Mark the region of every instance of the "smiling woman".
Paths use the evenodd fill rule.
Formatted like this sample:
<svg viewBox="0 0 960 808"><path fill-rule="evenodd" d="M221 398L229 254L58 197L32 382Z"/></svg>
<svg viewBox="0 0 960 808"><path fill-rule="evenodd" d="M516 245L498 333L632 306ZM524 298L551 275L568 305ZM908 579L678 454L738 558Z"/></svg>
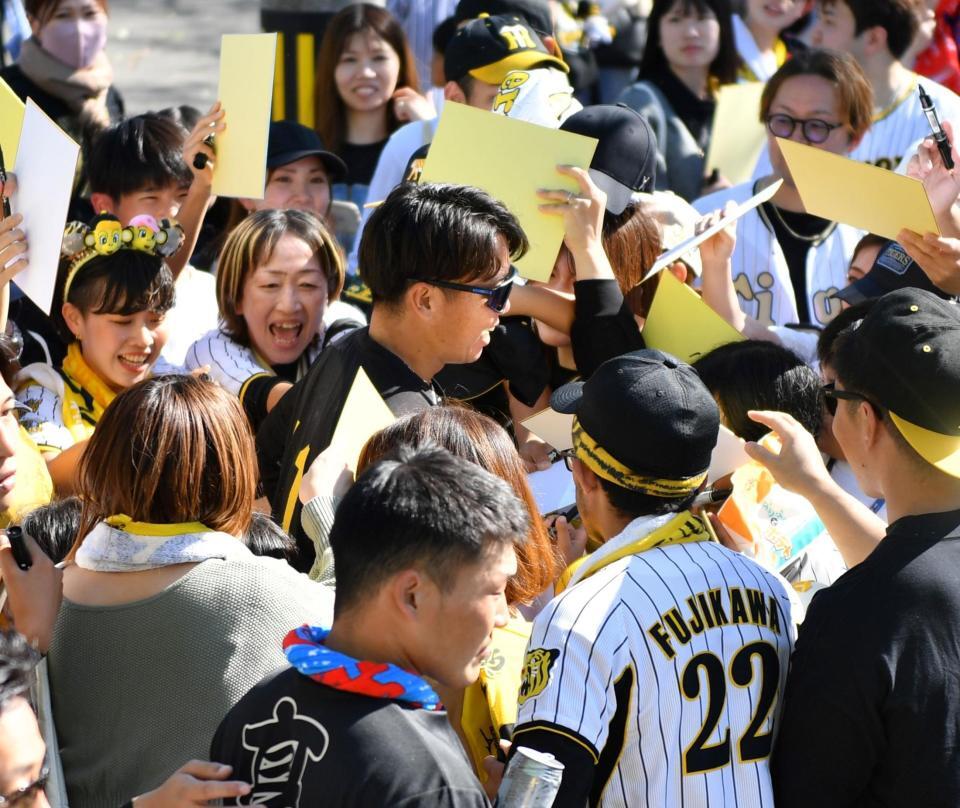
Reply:
<svg viewBox="0 0 960 808"><path fill-rule="evenodd" d="M332 19L326 28L318 59L316 126L325 144L346 163L347 173L344 181L333 186L334 199L349 200L362 207L379 156L390 134L404 122L435 117L433 107L419 92L419 82L414 61L401 26L389 12L370 4L360 3L346 7Z"/></svg>
<svg viewBox="0 0 960 808"><path fill-rule="evenodd" d="M128 240L116 217L102 213L84 233L89 245L62 260L52 308L54 322L68 346L67 355L59 369L40 362L26 366L21 373L18 398L27 408L19 420L45 456L56 490L63 496L73 492L76 466L100 418L117 393L149 377L166 340L165 315L174 304L175 292L173 275L155 245L170 235L153 230L157 222L145 216L136 238L131 230ZM65 242L78 234L70 225Z"/></svg>
<svg viewBox="0 0 960 808"><path fill-rule="evenodd" d="M219 260L217 289L221 326L194 343L187 353L186 364L189 369L209 367L211 375L226 389L239 396L253 424L258 424L283 392L306 372L332 334L361 323L351 317L334 321L336 314L325 318L329 305L337 300L344 281L343 258L331 235L318 218L302 210L262 210L249 215L228 237Z"/></svg>

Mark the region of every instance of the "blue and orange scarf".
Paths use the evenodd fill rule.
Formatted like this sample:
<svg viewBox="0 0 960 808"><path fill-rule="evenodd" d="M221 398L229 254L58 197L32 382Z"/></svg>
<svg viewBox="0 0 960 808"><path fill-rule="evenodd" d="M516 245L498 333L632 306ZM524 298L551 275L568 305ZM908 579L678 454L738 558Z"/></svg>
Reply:
<svg viewBox="0 0 960 808"><path fill-rule="evenodd" d="M422 678L393 664L358 660L326 647L323 642L330 632L326 629L314 626L304 625L289 632L284 639L283 648L289 663L302 674L321 684L340 690L371 697L403 701L414 707L433 711L442 709L439 697Z"/></svg>

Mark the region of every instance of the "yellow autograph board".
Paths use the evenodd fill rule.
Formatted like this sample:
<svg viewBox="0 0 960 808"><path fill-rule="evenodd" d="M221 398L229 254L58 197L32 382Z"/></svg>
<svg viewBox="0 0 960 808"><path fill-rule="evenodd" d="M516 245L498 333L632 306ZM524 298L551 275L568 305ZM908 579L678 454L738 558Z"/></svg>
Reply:
<svg viewBox="0 0 960 808"><path fill-rule="evenodd" d="M751 178L766 140L766 129L759 119L760 100L765 84L761 82L748 82L722 86L718 93L706 163L708 174L716 169L734 185L744 183Z"/></svg>
<svg viewBox="0 0 960 808"><path fill-rule="evenodd" d="M691 363L718 346L744 339L741 335L706 304L695 291L683 284L671 272L663 272L643 329L643 336L646 346L672 355L684 362Z"/></svg>
<svg viewBox="0 0 960 808"><path fill-rule="evenodd" d="M927 232L940 234L928 197L921 181L875 166L792 141L778 138L779 144L806 211L810 214L849 225L895 241L900 230L906 228L922 235Z"/></svg>
<svg viewBox="0 0 960 808"><path fill-rule="evenodd" d="M529 279L545 281L549 278L563 238L563 221L560 215L542 213L537 206L542 202L535 192L541 189L562 189L577 193L579 189L574 181L556 172L556 165L563 164L588 168L596 147L595 139L537 125L455 103L445 105L422 172L421 182L454 183L479 187L504 203L519 220L530 243L530 251L516 264L521 273Z"/></svg>
<svg viewBox="0 0 960 808"><path fill-rule="evenodd" d="M4 162L7 171L13 171L16 161L19 141L25 113L25 105L4 81L0 78L0 147L2 147Z"/></svg>
<svg viewBox="0 0 960 808"><path fill-rule="evenodd" d="M355 475L358 460L365 443L375 433L397 420L361 366L358 371L346 400L330 443L331 448L335 446Z"/></svg>
<svg viewBox="0 0 960 808"><path fill-rule="evenodd" d="M213 193L219 196L263 199L266 176L266 160L277 45L277 34L254 34L250 35L223 35L221 45L219 97L226 115L227 129L217 137Z"/></svg>

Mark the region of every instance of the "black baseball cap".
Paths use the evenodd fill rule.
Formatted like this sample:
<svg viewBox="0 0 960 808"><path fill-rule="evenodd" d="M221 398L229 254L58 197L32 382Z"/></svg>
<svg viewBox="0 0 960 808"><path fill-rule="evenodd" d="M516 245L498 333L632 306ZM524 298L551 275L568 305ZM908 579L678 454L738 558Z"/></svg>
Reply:
<svg viewBox="0 0 960 808"><path fill-rule="evenodd" d="M270 124L267 157L267 168L271 170L309 156L316 156L320 158L331 180L337 180L346 176L347 170L345 163L336 155L326 150L318 133L313 129L292 121L275 121Z"/></svg>
<svg viewBox="0 0 960 808"><path fill-rule="evenodd" d="M548 0L460 0L455 10L454 17L457 23L478 18L482 14L516 16L523 18L532 28L542 36L553 36L554 29L551 12Z"/></svg>
<svg viewBox="0 0 960 808"><path fill-rule="evenodd" d="M585 382L572 382L557 389L551 397L551 406L556 412L576 415L574 427L574 449L578 458L597 474L622 487L645 491L669 498L682 498L696 491L704 480L718 436L720 420L717 403L694 369L671 355L646 348L607 361ZM649 490L649 486L630 484L631 478L656 479L657 489Z"/></svg>
<svg viewBox="0 0 960 808"><path fill-rule="evenodd" d="M848 343L841 349L858 358L858 385L854 390L868 396L871 401L889 411L891 420L910 445L928 462L951 476L960 477L960 306L928 291L916 288L903 288L878 298L860 322L854 326Z"/></svg>
<svg viewBox="0 0 960 808"><path fill-rule="evenodd" d="M447 81L457 81L467 75L489 84L499 85L510 71L552 66L567 72L569 68L563 61L548 52L536 32L521 19L515 16L491 16L485 14L461 27L448 44L444 56L444 73Z"/></svg>
<svg viewBox="0 0 960 808"><path fill-rule="evenodd" d="M871 269L862 277L838 292L834 296L851 305L870 299L876 298L896 290L909 287L921 289L945 298L949 296L939 290L899 243L895 241L889 241L880 251Z"/></svg>
<svg viewBox="0 0 960 808"><path fill-rule="evenodd" d="M587 106L569 117L559 125L561 130L596 138L598 142L590 167L591 178L607 195L606 210L619 215L630 203L634 192L652 191L655 183L657 152L656 137L648 122L635 110L623 104Z"/></svg>

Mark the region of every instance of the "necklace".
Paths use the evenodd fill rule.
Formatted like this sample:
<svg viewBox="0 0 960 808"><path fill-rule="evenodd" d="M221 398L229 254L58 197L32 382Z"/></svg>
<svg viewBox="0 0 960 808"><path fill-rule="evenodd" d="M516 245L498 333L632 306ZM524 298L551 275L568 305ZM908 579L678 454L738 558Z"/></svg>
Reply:
<svg viewBox="0 0 960 808"><path fill-rule="evenodd" d="M776 205L771 202L762 204L758 209L761 217L769 230L776 235L776 230L767 213L768 206L777 221L788 234L796 240L817 246L829 236L837 226L837 222L829 222L821 232L810 235L801 234L794 230L785 220Z"/></svg>

